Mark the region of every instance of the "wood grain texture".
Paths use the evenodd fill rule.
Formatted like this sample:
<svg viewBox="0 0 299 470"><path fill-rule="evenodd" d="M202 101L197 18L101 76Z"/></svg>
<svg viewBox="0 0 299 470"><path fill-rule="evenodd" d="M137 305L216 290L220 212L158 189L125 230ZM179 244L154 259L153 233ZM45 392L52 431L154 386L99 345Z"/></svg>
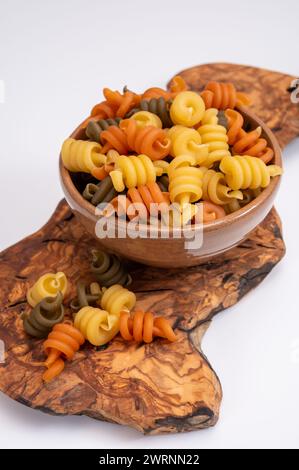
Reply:
<svg viewBox="0 0 299 470"><path fill-rule="evenodd" d="M127 344L117 337L106 348L96 348L86 344L61 375L50 384L44 385L41 378L44 369L36 364L44 358L41 342L27 337L23 330L21 316L29 307L26 302L26 291L40 275L48 271L65 271L71 286L66 299L67 305L75 293L75 284L79 279L92 280L89 270L89 255L96 242L87 235L72 214L66 202L62 201L47 224L36 233L1 253L0 258L0 339L4 340L6 349L5 363L0 365L0 390L12 398L28 406L53 414L82 414L98 419L130 426L144 433L152 434L188 431L213 426L218 420L222 394L219 379L201 350L202 337L216 314L235 304L247 293L259 284L282 258L285 252L279 217L274 209L246 242L208 263L185 270L163 270L137 265L129 266L134 280L132 288L137 294L139 306L156 312L170 319L179 338L178 343L170 344L159 338L149 345ZM213 79L234 82L241 91L249 91L255 102L252 108L274 131L283 146L299 133L298 106L292 105L286 90L292 77L249 67L226 64L209 64L186 70L181 73L193 89L201 89L206 82Z"/></svg>
<svg viewBox="0 0 299 470"><path fill-rule="evenodd" d="M289 75L260 68L235 64L219 63L211 63L197 66L178 72L186 81L191 88L200 92L208 82L212 80L234 83L238 91L246 92L250 97L252 101L251 109L256 113L259 118L263 120L274 133L282 148L299 135L299 104L292 103L290 88L291 84L296 77Z"/></svg>
<svg viewBox="0 0 299 470"><path fill-rule="evenodd" d="M86 344L60 376L50 384L44 385L41 378L44 369L36 364L44 359L41 341L27 338L23 330L21 314L29 310L26 300L26 291L40 275L48 271L64 271L72 285L65 303L75 296L75 285L79 278L91 280L89 269L90 249L97 244L83 230L72 214L66 202L62 200L48 224L36 233L3 252L0 259L0 337L6 344L6 361L0 368L0 390L19 402L46 412L58 414L82 414L99 419L131 426L145 433L181 432L212 426L217 422L222 395L221 386L216 374L201 351L201 340L214 315L234 304L261 281L283 257L285 248L282 238L279 218L274 209L266 220L247 241L227 254L204 265L184 270L163 270L131 264L130 269L134 281L131 289L137 293L139 306L154 311L167 317L175 327L179 339L177 343L170 344L164 340L156 340L150 345L129 344L117 337L105 348L98 349Z"/></svg>

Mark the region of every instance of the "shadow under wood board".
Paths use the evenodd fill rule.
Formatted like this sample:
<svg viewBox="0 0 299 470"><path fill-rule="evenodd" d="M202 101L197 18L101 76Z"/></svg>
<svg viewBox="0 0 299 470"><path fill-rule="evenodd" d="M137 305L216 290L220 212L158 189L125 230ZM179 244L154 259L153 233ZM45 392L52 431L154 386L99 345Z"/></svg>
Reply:
<svg viewBox="0 0 299 470"><path fill-rule="evenodd" d="M65 271L71 285L65 303L75 296L75 284L79 279L92 280L89 270L90 250L97 243L83 231L63 199L58 206L49 222L37 232L1 253L0 258L0 336L6 347L5 362L0 365L0 390L12 398L32 408L58 415L86 415L97 419L130 426L146 434L173 433L210 427L218 421L222 392L219 379L201 350L201 340L215 314L235 304L247 293L259 284L282 258L285 252L279 217L274 209L246 242L206 264L184 270L165 270L133 264L129 266L133 279L132 290L136 291L139 307L164 315L171 321L178 336L178 343L171 344L159 338L149 345L126 343L117 337L107 347L98 349L87 344L77 353L73 362L68 363L63 373L50 384L42 384L43 368L34 364L44 359L42 342L27 337L22 328L21 314L31 309L26 302L26 291L40 275L48 271ZM192 88L199 89L209 80L233 81L239 89L250 92L254 99L253 109L276 133L283 146L299 133L299 108L291 103L288 88L294 77L253 68L227 64L210 64L192 68L181 73Z"/></svg>

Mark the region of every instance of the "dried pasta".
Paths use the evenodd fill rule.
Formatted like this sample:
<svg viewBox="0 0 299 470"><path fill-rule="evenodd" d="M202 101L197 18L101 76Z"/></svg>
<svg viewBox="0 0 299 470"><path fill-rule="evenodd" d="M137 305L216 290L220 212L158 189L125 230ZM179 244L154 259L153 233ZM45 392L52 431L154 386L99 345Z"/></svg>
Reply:
<svg viewBox="0 0 299 470"><path fill-rule="evenodd" d="M25 317L23 320L24 331L31 336L38 338L44 338L47 336L54 325L63 321L64 316L63 297L61 292L58 292L57 297L47 297L42 300L34 307L30 314Z"/></svg>
<svg viewBox="0 0 299 470"><path fill-rule="evenodd" d="M232 145L234 155L246 155L258 157L265 163L270 163L273 158L274 154L273 150L268 145L267 140L261 137L262 130L260 126L248 133L243 129L244 121L243 117L237 110L228 109L224 112L227 119L229 145Z"/></svg>
<svg viewBox="0 0 299 470"><path fill-rule="evenodd" d="M95 346L101 346L109 342L119 332L119 314L111 314L104 310L97 308L86 306L81 309L75 316L74 321L74 325L91 344Z"/></svg>
<svg viewBox="0 0 299 470"><path fill-rule="evenodd" d="M204 114L205 108L205 104L202 98L197 93L190 91L183 91L176 96L173 101L170 108L170 116L174 124L182 125L188 127L193 127L200 122Z"/></svg>
<svg viewBox="0 0 299 470"><path fill-rule="evenodd" d="M225 217L226 213L223 207L217 204L215 204L209 201L205 201L201 203L202 205L202 219L203 223L206 223L214 221L222 218Z"/></svg>
<svg viewBox="0 0 299 470"><path fill-rule="evenodd" d="M88 285L84 282L80 281L77 285L77 297L71 302L70 306L72 310L77 311L84 307L89 306L95 305L100 299L102 295L102 291L100 286L97 282L93 282Z"/></svg>
<svg viewBox="0 0 299 470"><path fill-rule="evenodd" d="M228 204L233 199L243 200L243 195L241 191L233 191L231 187L227 185L224 174L213 170L202 167L200 170L202 173L202 199L205 201L209 201L213 203L213 204L222 205ZM232 158L231 156L226 158Z"/></svg>
<svg viewBox="0 0 299 470"><path fill-rule="evenodd" d="M108 311L112 315L119 315L121 311L126 310L131 311L134 307L136 303L136 297L134 293L125 288L119 284L115 284L105 290L101 299L101 308Z"/></svg>
<svg viewBox="0 0 299 470"><path fill-rule="evenodd" d="M220 169L225 176L225 179L229 187L233 190L266 188L270 183L271 177L280 176L282 173L282 169L276 165L266 165L260 158L249 156L235 156L231 157L225 157L221 162Z"/></svg>
<svg viewBox="0 0 299 470"><path fill-rule="evenodd" d="M214 108L206 110L202 120L201 125L197 130L201 137L202 144L208 144L208 157L204 160L203 158L200 162L200 164L206 167L211 167L214 163L219 162L226 156L231 156L229 149L227 131L225 127L218 124L218 110Z"/></svg>
<svg viewBox="0 0 299 470"><path fill-rule="evenodd" d="M132 280L123 263L116 255L112 254L108 254L103 251L94 249L91 253L92 255L91 270L102 287L109 287L115 284L119 284L123 286L127 286L131 284Z"/></svg>
<svg viewBox="0 0 299 470"><path fill-rule="evenodd" d="M96 184L92 183L88 183L83 193L83 197L87 200L91 202L95 206L101 203L109 202L117 196L117 191L114 189L111 177L108 174L100 183Z"/></svg>
<svg viewBox="0 0 299 470"><path fill-rule="evenodd" d="M202 139L199 133L194 129L179 125L175 125L168 132L168 137L170 138L171 144L170 153L173 157L177 157L181 155L190 155L195 157L197 163L200 164L208 159L208 155L209 149L208 145L202 145Z"/></svg>
<svg viewBox="0 0 299 470"><path fill-rule="evenodd" d="M132 115L131 119L134 119L136 122L138 127L141 128L147 126L151 126L156 127L161 129L162 127L162 122L160 118L155 114L147 111L138 111Z"/></svg>
<svg viewBox="0 0 299 470"><path fill-rule="evenodd" d="M162 192L158 184L156 182L135 188L130 188L128 191L126 196L119 196L111 202L119 216L126 214L130 220L137 216L141 219L146 220L149 215L154 216L153 204L156 204L156 216L167 211L170 202L167 192L166 194Z"/></svg>
<svg viewBox="0 0 299 470"><path fill-rule="evenodd" d="M166 131L150 125L145 126L140 128L135 120L131 118L120 121L120 128L124 133L126 137L128 146L129 148L139 154L145 154L153 160L159 160L165 158L169 153L171 143L167 136Z"/></svg>
<svg viewBox="0 0 299 470"><path fill-rule="evenodd" d="M139 309L131 316L129 312L123 310L120 315L120 333L123 339L127 341L134 341L138 342L151 343L155 337L159 337L164 338L171 342L175 342L177 338L168 320L162 317L156 317L150 312L145 313Z"/></svg>
<svg viewBox="0 0 299 470"><path fill-rule="evenodd" d="M111 171L110 176L112 180L114 188L119 192L124 191L125 187L130 188L139 186L147 184L156 181L156 171L152 161L147 155L129 156L120 155L115 165L115 170Z"/></svg>
<svg viewBox="0 0 299 470"><path fill-rule="evenodd" d="M225 109L229 108L233 109L237 106L244 105L248 105L250 102L248 97L244 93L238 92L235 87L232 83L223 83L214 81L210 81L206 86L203 92L201 92L201 96L204 101L206 108L210 108Z"/></svg>
<svg viewBox="0 0 299 470"><path fill-rule="evenodd" d="M62 160L64 165L69 171L74 172L82 172L91 173L93 169L95 169L102 165L106 161L106 156L102 152L102 148L100 144L93 142L86 141L69 138L65 140L62 146L61 153Z"/></svg>
<svg viewBox="0 0 299 470"><path fill-rule="evenodd" d="M135 108L128 113L125 117L129 118L139 111L143 111L150 112L158 116L162 123L163 128L170 128L173 124L172 120L171 120L169 111L170 105L170 101L165 100L165 98L162 97L158 98L153 98L149 100L142 100L138 108Z"/></svg>
<svg viewBox="0 0 299 470"><path fill-rule="evenodd" d="M66 275L62 272L57 273L49 273L45 274L39 278L36 282L27 292L27 300L30 305L34 307L46 297L56 297L59 291L64 296L68 286Z"/></svg>
<svg viewBox="0 0 299 470"><path fill-rule="evenodd" d="M87 137L92 141L100 143L101 142L100 137L102 131L106 130L111 126L118 126L121 119L121 118L116 117L118 118L110 119L112 118L105 119L101 119L97 121L93 120L90 121L87 126L85 132Z"/></svg>
<svg viewBox="0 0 299 470"><path fill-rule="evenodd" d="M182 155L182 156L177 157L170 163L168 172L169 180L169 194L171 202L177 202L182 206L185 204L192 203L200 200L202 196L202 171L197 167L195 167L196 161L194 157Z"/></svg>
<svg viewBox="0 0 299 470"><path fill-rule="evenodd" d="M49 382L63 371L65 363L63 359L72 360L75 354L84 343L85 339L81 332L71 324L60 323L55 325L44 343L44 349L48 357L44 364L48 370L43 375L43 379L45 382Z"/></svg>

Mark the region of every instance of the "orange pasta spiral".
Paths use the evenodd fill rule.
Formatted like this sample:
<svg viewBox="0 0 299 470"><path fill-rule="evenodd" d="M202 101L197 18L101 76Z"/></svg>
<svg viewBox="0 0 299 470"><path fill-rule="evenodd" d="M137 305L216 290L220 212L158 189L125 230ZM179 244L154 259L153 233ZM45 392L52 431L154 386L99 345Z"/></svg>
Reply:
<svg viewBox="0 0 299 470"><path fill-rule="evenodd" d="M235 86L231 83L222 83L214 81L210 81L206 86L204 90L200 94L205 103L206 108L226 109L229 108L233 109L237 106L244 105L248 105L249 101L248 97L244 94L236 91Z"/></svg>
<svg viewBox="0 0 299 470"><path fill-rule="evenodd" d="M127 144L129 148L139 154L146 154L152 161L163 159L169 154L171 143L170 139L167 136L167 131L151 126L138 127L137 122L133 119L125 119L120 122L120 129L125 135L127 140ZM105 132L109 132L110 128ZM103 136L104 132L100 135Z"/></svg>
<svg viewBox="0 0 299 470"><path fill-rule="evenodd" d="M120 154L127 155L129 151L129 148L126 135L123 130L116 126L110 126L109 128L101 133L101 141L103 144L102 153L106 153L108 150L113 149L117 150Z"/></svg>
<svg viewBox="0 0 299 470"><path fill-rule="evenodd" d="M203 214L203 223L207 223L222 218L226 216L226 213L222 206L213 203L208 201L205 201L200 204L202 204Z"/></svg>
<svg viewBox="0 0 299 470"><path fill-rule="evenodd" d="M150 343L152 342L155 336L165 338L172 342L176 341L177 338L169 322L164 317L158 317L154 318L154 315L150 312L145 313L141 310L135 312L132 317L127 311L122 311L120 315L120 333L123 339L128 341L132 341Z"/></svg>
<svg viewBox="0 0 299 470"><path fill-rule="evenodd" d="M94 106L91 112L91 118L103 119L119 117L123 117L133 108L139 105L141 99L140 95L128 90L122 94L118 91L114 91L108 88L104 88L103 93L106 99L106 100Z"/></svg>
<svg viewBox="0 0 299 470"><path fill-rule="evenodd" d="M243 116L237 111L232 109L228 109L224 112L228 123L228 143L233 146L233 153L236 155L247 155L260 158L266 165L273 159L274 153L272 149L268 145L266 140L260 137L262 132L261 126L252 131L247 132L243 129L244 121Z"/></svg>
<svg viewBox="0 0 299 470"><path fill-rule="evenodd" d="M171 81L169 86L170 92L172 97L176 96L177 94L183 91L185 91L189 89L186 82L185 81L180 75L176 75Z"/></svg>
<svg viewBox="0 0 299 470"><path fill-rule="evenodd" d="M148 184L129 189L126 196L120 195L113 199L111 203L119 216L127 215L129 219L133 219L137 215L143 219L147 219L151 211L151 204L158 204L160 212L167 212L167 207L170 203L168 193L163 193L156 182L150 182ZM135 204L139 205L134 207Z"/></svg>
<svg viewBox="0 0 299 470"><path fill-rule="evenodd" d="M64 368L64 362L61 356L70 361L83 343L84 343L85 339L79 330L70 324L64 323L60 323L54 326L47 339L44 343L44 348L48 357L44 364L48 369L43 375L43 380L48 382L61 373Z"/></svg>

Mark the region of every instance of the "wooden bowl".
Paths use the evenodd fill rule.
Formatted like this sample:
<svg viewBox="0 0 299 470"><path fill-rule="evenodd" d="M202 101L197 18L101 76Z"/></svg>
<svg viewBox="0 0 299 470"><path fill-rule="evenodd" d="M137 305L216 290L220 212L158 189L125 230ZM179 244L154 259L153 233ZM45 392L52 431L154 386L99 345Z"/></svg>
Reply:
<svg viewBox="0 0 299 470"><path fill-rule="evenodd" d="M260 224L270 211L280 184L280 177L273 178L270 184L255 200L236 212L214 222L204 224L203 229L199 226L192 226L193 234L198 235L202 231L203 241L202 246L195 250L186 248L186 241L185 237L175 238L177 229L173 229L168 238L160 238L164 228L159 229L157 238L137 238L133 239L127 235L123 238L108 238L98 239L95 233L96 222L98 221L94 206L83 198L73 183L72 175L64 168L61 157L59 167L62 187L67 201L76 217L90 234L99 241L99 245L108 251L113 252L129 259L148 265L164 268L175 268L199 265L239 244ZM261 126L263 130L262 137L266 139L269 145L274 151L274 163L281 166L282 164L281 150L275 137L269 128L256 116L246 108L239 108L246 122L253 127ZM78 127L70 136L76 139L84 138L84 131ZM126 223L122 222L123 228L126 229Z"/></svg>

